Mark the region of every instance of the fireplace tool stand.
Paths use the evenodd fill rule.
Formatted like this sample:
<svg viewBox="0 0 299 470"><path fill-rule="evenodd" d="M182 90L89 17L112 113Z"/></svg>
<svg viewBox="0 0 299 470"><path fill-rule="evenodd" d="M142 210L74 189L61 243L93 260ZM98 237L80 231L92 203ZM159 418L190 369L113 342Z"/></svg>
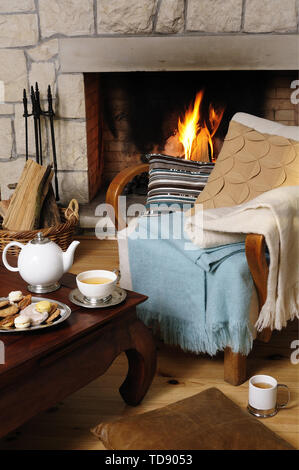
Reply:
<svg viewBox="0 0 299 470"><path fill-rule="evenodd" d="M51 88L49 84L47 91L47 97L48 107L47 111L41 110L40 96L38 84L36 81L35 88L31 85L30 93L32 108L31 115L28 111L28 103L26 89L23 90L23 98L24 112L23 116L25 119L25 142L26 162L29 156L28 143L28 118L32 116L34 123L35 148L36 156L36 162L41 165L43 164L43 152L41 126L41 116L49 120L50 126L51 141L53 162L52 166L54 169L54 175L55 197L56 201L59 201L59 192L57 172L57 162L55 138L54 121L55 113L53 109L53 102Z"/></svg>

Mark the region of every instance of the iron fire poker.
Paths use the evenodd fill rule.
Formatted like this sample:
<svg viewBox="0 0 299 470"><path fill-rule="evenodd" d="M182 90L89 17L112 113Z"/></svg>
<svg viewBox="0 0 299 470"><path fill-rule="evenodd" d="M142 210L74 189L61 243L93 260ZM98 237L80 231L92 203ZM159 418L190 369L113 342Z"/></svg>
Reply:
<svg viewBox="0 0 299 470"><path fill-rule="evenodd" d="M37 128L38 132L39 148L39 153L40 159L39 163L43 166L42 147L42 142L41 127L41 123L40 116L45 113L43 113L41 109L40 102L40 95L37 81L35 84L35 96L36 110Z"/></svg>
<svg viewBox="0 0 299 470"><path fill-rule="evenodd" d="M28 159L28 117L30 116L28 112L28 102L27 98L26 89L24 89L23 92L23 97L24 113L23 115L25 119L25 144L26 158L26 162Z"/></svg>
<svg viewBox="0 0 299 470"><path fill-rule="evenodd" d="M48 110L47 115L49 116L50 122L51 139L52 145L53 159L54 173L54 177L55 191L56 201L60 200L59 199L58 179L57 178L57 167L56 146L55 142L54 123L54 118L55 114L53 110L51 88L49 84L48 86L48 90L47 94L48 102Z"/></svg>
<svg viewBox="0 0 299 470"><path fill-rule="evenodd" d="M32 113L34 120L34 130L35 138L36 158L36 162L39 163L39 147L38 128L38 111L37 106L36 99L33 86L31 86L31 93L32 109Z"/></svg>
<svg viewBox="0 0 299 470"><path fill-rule="evenodd" d="M34 118L35 145L36 151L36 162L42 164L42 145L41 134L40 115L43 113L40 106L40 99L38 85L36 82L36 89L35 93L31 85L31 94L32 112L30 115L28 112L28 103L26 89L23 90L23 98L24 112L23 116L25 119L25 144L26 162L29 156L28 143L28 117L33 116Z"/></svg>
<svg viewBox="0 0 299 470"><path fill-rule="evenodd" d="M54 120L55 114L53 108L53 102L50 84L48 87L47 93L48 105L48 110L44 112L41 108L39 87L37 81L35 84L35 91L32 85L30 89L31 91L32 113L28 114L28 102L25 88L23 91L23 98L25 125L25 134L26 156L26 162L28 159L28 117L33 116L34 120L35 147L36 151L36 162L42 165L43 164L42 145L41 122L40 116L49 117L50 123L51 140L53 156L54 180L56 201L59 201L59 193L57 173L57 162L55 138L54 125Z"/></svg>

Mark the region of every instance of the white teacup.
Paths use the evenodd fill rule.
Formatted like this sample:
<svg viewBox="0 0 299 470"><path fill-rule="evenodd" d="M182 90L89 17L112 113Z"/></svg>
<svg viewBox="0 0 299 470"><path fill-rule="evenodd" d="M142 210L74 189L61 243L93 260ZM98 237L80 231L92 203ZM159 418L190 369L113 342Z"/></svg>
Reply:
<svg viewBox="0 0 299 470"><path fill-rule="evenodd" d="M288 403L290 399L290 394L287 385L283 384L278 384L275 378L267 375L257 375L250 378L249 383L249 392L248 409L250 413L258 417L269 417L274 416L277 412L279 408L285 407ZM287 389L288 393L288 399L285 403L277 404L277 391L278 387L283 387Z"/></svg>
<svg viewBox="0 0 299 470"><path fill-rule="evenodd" d="M119 271L97 270L91 270L80 273L76 276L76 280L77 286L82 295L84 296L86 301L90 303L98 303L101 299L109 297L113 293L116 284L119 279ZM90 284L82 281L92 278L102 278L109 279L109 281L101 284Z"/></svg>

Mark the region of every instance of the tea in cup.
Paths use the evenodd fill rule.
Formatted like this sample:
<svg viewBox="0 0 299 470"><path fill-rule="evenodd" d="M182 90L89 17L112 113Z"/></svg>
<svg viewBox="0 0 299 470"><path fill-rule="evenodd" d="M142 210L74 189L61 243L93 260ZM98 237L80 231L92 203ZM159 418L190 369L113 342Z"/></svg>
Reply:
<svg viewBox="0 0 299 470"><path fill-rule="evenodd" d="M89 270L81 273L77 275L76 280L77 286L80 292L84 296L84 300L90 303L98 303L101 299L109 297L113 293L116 284L119 279L119 275L117 271L112 272L107 270Z"/></svg>
<svg viewBox="0 0 299 470"><path fill-rule="evenodd" d="M277 413L278 409L287 406L290 399L290 393L287 385L283 384L278 384L275 378L267 375L257 375L250 378L249 383L249 390L248 411L252 414L258 417L269 417L273 416ZM279 387L287 389L288 395L288 399L285 403L277 404L277 391Z"/></svg>

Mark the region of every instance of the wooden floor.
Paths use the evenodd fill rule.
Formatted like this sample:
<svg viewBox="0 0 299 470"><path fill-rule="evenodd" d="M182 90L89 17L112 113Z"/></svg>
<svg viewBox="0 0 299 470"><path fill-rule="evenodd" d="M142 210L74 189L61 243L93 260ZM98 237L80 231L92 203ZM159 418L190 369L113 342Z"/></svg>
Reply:
<svg viewBox="0 0 299 470"><path fill-rule="evenodd" d="M223 358L222 353L212 359L208 356L198 356L187 354L158 342L158 371L153 383L142 404L135 408L125 405L117 391L126 374L127 364L125 354L119 355L106 374L47 411L37 416L17 430L0 440L0 449L103 449L102 443L90 433L90 428L105 420L109 420L154 409L195 394L211 386L216 386L242 408L247 408L248 382L236 388L223 381ZM299 366L291 364L290 355L294 350L290 348L291 341L298 340L298 321L293 321L281 332L274 332L271 341L267 344L256 342L248 360L249 374L263 373L273 375L281 383L286 383L291 389L291 402L287 409L283 409L274 417L263 420L264 424L299 449ZM86 239L82 240L77 252L72 271L76 273L88 269L115 269L118 264L117 242Z"/></svg>

